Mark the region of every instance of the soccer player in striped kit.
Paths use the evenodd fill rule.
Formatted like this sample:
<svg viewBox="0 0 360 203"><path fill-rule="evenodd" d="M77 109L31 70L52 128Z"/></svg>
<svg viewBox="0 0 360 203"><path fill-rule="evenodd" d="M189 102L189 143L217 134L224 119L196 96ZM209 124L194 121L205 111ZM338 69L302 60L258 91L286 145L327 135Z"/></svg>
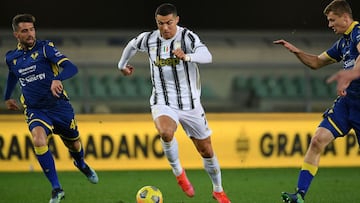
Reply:
<svg viewBox="0 0 360 203"><path fill-rule="evenodd" d="M282 192L282 200L287 203L303 203L306 194L310 186L312 181L318 170L321 154L327 145L337 138L347 135L351 129L354 129L359 142L360 128L359 118L360 112L360 97L359 93L360 83L359 77L360 61L359 52L360 54L360 26L359 22L353 20L352 10L349 4L344 0L334 0L324 8L324 13L328 21L328 26L336 33L342 36L333 45L332 47L319 55L315 55L304 52L285 40L278 40L273 43L282 45L295 55L302 63L313 69L318 69L327 65L338 62L343 61L343 67L347 72L343 71L336 74L328 80L339 80L338 89L338 97L335 101L332 107L326 110L307 151L305 155L303 164L299 174L296 192L292 193ZM349 77L350 73L354 73L354 77ZM358 79L350 82L353 79Z"/></svg>
<svg viewBox="0 0 360 203"><path fill-rule="evenodd" d="M47 40L37 40L35 29L35 17L30 14L19 14L14 17L12 21L13 33L18 42L17 48L6 53L6 63L9 69L6 88L4 97L7 108L11 110L19 110L20 108L15 99L11 98L12 93L18 81L22 92L20 100L24 107L24 112L28 126L33 138L34 151L44 173L51 184L52 188L52 196L49 203L58 203L66 196L59 181L52 154L48 147L48 138L52 133L59 134L63 142L68 149L74 161L74 165L86 176L91 183L98 183L98 177L96 172L87 165L84 160L84 150L81 143L77 125L74 116L74 112L63 86L62 81L72 77L77 73L78 69L66 56L59 52L51 41Z"/></svg>
<svg viewBox="0 0 360 203"><path fill-rule="evenodd" d="M129 42L125 48L119 61L118 67L126 77L133 73L134 67L128 64L129 60L135 55L137 51L147 52L149 57L151 78L153 88L150 103L153 120L161 138L162 147L179 185L188 197L193 197L195 193L192 185L186 175L185 171L180 162L178 154L178 143L174 135L179 124L181 124L186 133L192 141L203 160L203 165L211 180L213 185L212 197L220 203L229 203L230 201L223 189L222 184L221 172L219 164L211 143L211 132L206 119L204 110L200 101L201 88L198 67L197 63L208 63L212 62L212 56L207 47L202 43L197 34L183 27L178 26L179 18L176 7L168 3L164 3L157 8L155 14L155 19L158 29L148 32L143 32Z"/></svg>

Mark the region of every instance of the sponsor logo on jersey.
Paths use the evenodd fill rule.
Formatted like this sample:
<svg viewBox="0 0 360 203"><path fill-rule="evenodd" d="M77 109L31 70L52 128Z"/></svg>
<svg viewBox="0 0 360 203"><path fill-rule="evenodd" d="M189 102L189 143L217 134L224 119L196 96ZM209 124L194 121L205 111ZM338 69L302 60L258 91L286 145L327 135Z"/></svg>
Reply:
<svg viewBox="0 0 360 203"><path fill-rule="evenodd" d="M178 58L169 58L163 59L159 57L157 57L155 63L154 61L154 65L158 66L159 67L167 66L171 66L173 67L179 64L180 63L180 59Z"/></svg>

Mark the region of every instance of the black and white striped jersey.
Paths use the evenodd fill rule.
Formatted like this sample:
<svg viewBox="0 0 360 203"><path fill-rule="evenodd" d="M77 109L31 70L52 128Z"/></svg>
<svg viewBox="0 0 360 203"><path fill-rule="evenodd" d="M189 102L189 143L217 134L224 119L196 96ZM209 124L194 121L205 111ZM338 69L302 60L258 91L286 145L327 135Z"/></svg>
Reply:
<svg viewBox="0 0 360 203"><path fill-rule="evenodd" d="M155 30L150 32L143 32L129 42L125 48L118 64L119 69L123 69L129 61L131 57L135 55L137 51L147 52L149 57L151 78L153 88L150 100L150 105L164 104L176 109L187 110L193 109L195 105L200 104L201 85L198 64L212 62L212 56L205 44L200 40L199 36L190 30L183 27L177 26L177 33L172 39L165 39L160 36L159 30ZM190 61L183 61L173 55L172 51L179 48L182 49L186 55L190 56Z"/></svg>

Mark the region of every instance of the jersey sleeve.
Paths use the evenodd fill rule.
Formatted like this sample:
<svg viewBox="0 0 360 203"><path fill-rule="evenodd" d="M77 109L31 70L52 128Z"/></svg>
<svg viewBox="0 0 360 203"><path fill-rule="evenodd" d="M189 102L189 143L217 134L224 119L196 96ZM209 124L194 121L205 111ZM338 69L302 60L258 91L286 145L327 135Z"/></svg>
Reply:
<svg viewBox="0 0 360 203"><path fill-rule="evenodd" d="M12 51L8 51L6 54L5 61L8 67L8 75L4 92L3 97L5 101L11 98L11 96L16 86L18 80L15 74L12 72L10 70L12 66L12 63L14 63L13 59L11 55L12 55Z"/></svg>
<svg viewBox="0 0 360 203"><path fill-rule="evenodd" d="M128 62L136 53L138 51L144 52L147 51L146 45L146 41L150 33L148 32L143 32L136 37L130 40L123 50L121 57L118 63L118 69L123 70L126 65Z"/></svg>
<svg viewBox="0 0 360 203"><path fill-rule="evenodd" d="M69 60L68 58L59 51L58 51L53 42L49 41L45 41L44 43L45 43L43 47L44 51L44 53L45 57L53 63L59 65L64 61Z"/></svg>
<svg viewBox="0 0 360 203"><path fill-rule="evenodd" d="M14 90L16 86L17 82L17 78L13 73L9 71L7 79L6 86L4 93L4 95L3 96L5 101L11 98L12 93Z"/></svg>
<svg viewBox="0 0 360 203"><path fill-rule="evenodd" d="M44 45L44 54L48 60L59 67L63 68L63 70L53 78L56 80L60 80L62 81L67 79L70 78L75 75L78 71L77 67L64 55L59 51L57 49L54 44L50 41L46 41Z"/></svg>
<svg viewBox="0 0 360 203"><path fill-rule="evenodd" d="M360 25L358 25L357 29L354 29L354 33L353 31L352 36L353 34L352 39L356 47L360 42Z"/></svg>
<svg viewBox="0 0 360 203"><path fill-rule="evenodd" d="M212 55L205 44L201 41L198 35L191 31L188 31L187 36L185 39L187 45L185 49L190 49L189 52L187 50L185 51L188 56L190 57L192 62L201 63L211 63L212 61Z"/></svg>
<svg viewBox="0 0 360 203"><path fill-rule="evenodd" d="M341 51L339 47L340 42L339 40L333 44L332 47L325 52L329 58L338 62L342 60L342 56Z"/></svg>

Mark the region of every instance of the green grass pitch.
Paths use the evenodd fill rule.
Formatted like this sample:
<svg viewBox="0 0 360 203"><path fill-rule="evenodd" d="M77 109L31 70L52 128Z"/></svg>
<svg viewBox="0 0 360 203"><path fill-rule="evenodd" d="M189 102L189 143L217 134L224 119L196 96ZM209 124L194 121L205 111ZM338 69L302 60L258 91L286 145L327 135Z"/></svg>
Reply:
<svg viewBox="0 0 360 203"><path fill-rule="evenodd" d="M149 170L147 171L98 171L99 179L99 183L95 185L89 183L85 177L79 172L59 172L59 178L66 194L65 203L135 203L135 196L138 189L145 185L153 185L158 187L162 191L164 199L164 203L215 203L216 201L211 198L211 185L210 180L204 170L187 170L187 175L192 182L195 189L195 197L191 198L186 197L176 183L176 181L170 170ZM223 185L229 197L233 203L262 203L266 202L277 203L281 203L280 195L282 191L287 191L292 192L296 185L298 170L297 168L281 169L273 168L269 169L222 169ZM306 202L324 202L329 203L360 202L360 194L357 189L360 185L360 168L320 168L306 197ZM50 185L43 174L39 172L0 172L0 202L9 203L35 203L48 202L50 197L51 189Z"/></svg>

